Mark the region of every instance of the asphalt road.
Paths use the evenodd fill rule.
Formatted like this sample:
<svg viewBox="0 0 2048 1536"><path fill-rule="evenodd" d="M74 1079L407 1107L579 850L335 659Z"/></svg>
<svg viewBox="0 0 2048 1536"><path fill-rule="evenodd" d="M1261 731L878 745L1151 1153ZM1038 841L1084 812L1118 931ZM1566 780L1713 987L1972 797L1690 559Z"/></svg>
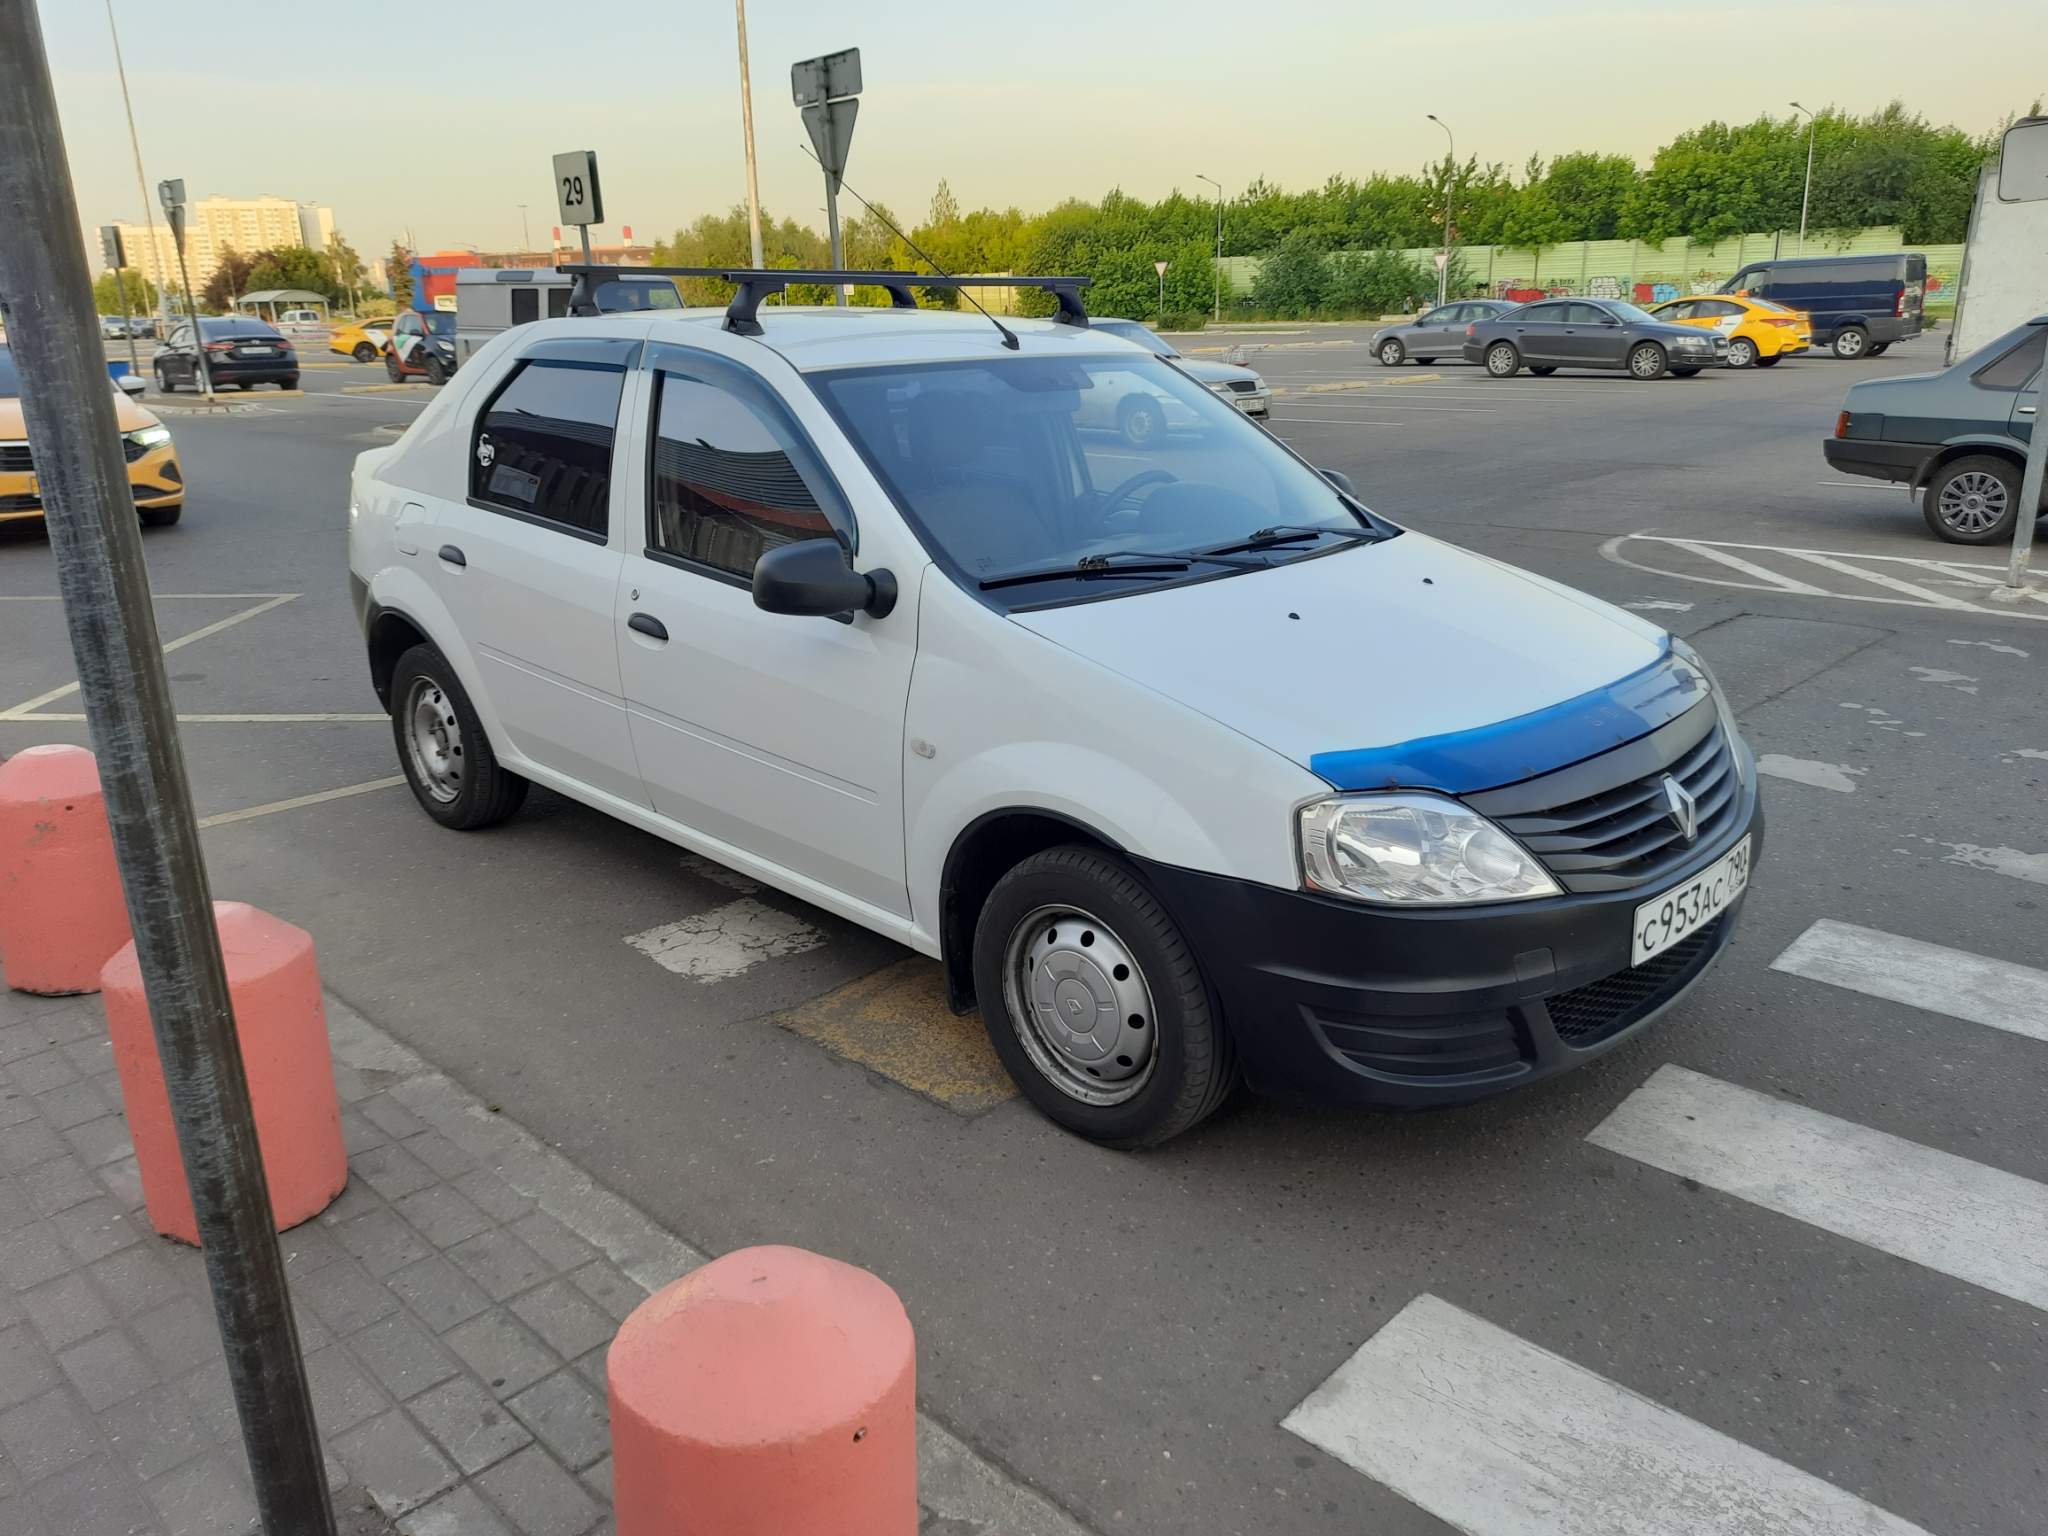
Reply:
<svg viewBox="0 0 2048 1536"><path fill-rule="evenodd" d="M2001 606L1987 596L1996 558L1935 543L1902 492L1830 476L1817 448L1851 379L1935 365L1938 336L1856 364L1800 358L1774 370L1644 384L1591 374L1495 381L1460 365L1380 370L1353 328L1297 333L1187 339L1191 347L1234 345L1280 389L1273 428L1397 521L1641 610L1696 640L1768 761L1769 837L1736 946L1691 997L1639 1041L1552 1085L1462 1112L1384 1118L1245 1102L1158 1153L1112 1155L1060 1134L1003 1089L971 1031L942 1027L924 961L774 892L747 893L668 846L543 792L505 828L470 838L433 830L401 789L381 788L216 825L205 834L214 887L311 928L333 990L703 1249L790 1240L872 1267L901 1291L919 1328L921 1395L931 1413L1100 1531L1203 1536L1581 1529L1463 1517L1422 1455L1363 1473L1281 1423L1363 1345L1384 1347L1435 1298L1544 1352L1521 1378L1485 1355L1503 1424L1440 1424L1426 1390L1415 1420L1492 1489L1534 1423L1510 1422L1519 1391L1541 1404L1588 1372L1618 1386L1622 1415L1666 1414L1941 1536L2033 1536L2048 1485L2048 1288L2043 1288L2048 1036L2008 1006L2047 966L2048 604ZM397 772L387 729L373 720L217 718L374 712L344 586L347 464L417 411L417 394L346 394L378 371L307 370L307 394L226 416L173 418L193 492L184 524L144 538L159 594L159 616L167 640L295 594L171 655L186 746L204 816L372 783ZM0 528L0 751L84 737L73 697L18 709L72 677L55 603L50 557L40 534ZM1734 1139L1763 1169L1748 1181L1644 1146L1714 1119L1633 1095L1694 1078L1767 1097L1769 1114ZM716 929L742 901L763 904L807 937L752 969L683 975L650 957L668 924ZM1832 982L1772 965L1824 919L1879 935ZM1677 1485L1607 1529L1691 1529ZM2005 993L1948 951L2030 969ZM1985 1224L1945 1247L1926 1238L1959 1210ZM1359 685L1425 657L1357 657ZM1626 1102L1644 1134L1589 1139ZM1771 1116L1795 1118L1790 1152L1772 1153ZM1366 1412L1340 1389L1330 1413Z"/></svg>

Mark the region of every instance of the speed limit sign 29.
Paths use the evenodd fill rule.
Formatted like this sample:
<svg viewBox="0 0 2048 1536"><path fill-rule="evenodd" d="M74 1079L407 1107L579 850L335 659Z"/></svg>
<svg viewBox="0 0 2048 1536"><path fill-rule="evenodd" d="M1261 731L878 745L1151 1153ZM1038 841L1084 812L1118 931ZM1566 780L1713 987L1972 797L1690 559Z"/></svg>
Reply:
<svg viewBox="0 0 2048 1536"><path fill-rule="evenodd" d="M557 154L552 158L560 220L563 225L594 225L604 223L596 159L592 151L571 151Z"/></svg>

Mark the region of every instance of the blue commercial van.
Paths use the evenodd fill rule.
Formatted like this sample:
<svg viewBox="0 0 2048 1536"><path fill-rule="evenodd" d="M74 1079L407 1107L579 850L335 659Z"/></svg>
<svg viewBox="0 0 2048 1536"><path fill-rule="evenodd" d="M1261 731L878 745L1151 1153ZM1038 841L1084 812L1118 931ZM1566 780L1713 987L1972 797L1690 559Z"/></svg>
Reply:
<svg viewBox="0 0 2048 1536"><path fill-rule="evenodd" d="M1745 265L1719 291L1759 298L1808 314L1816 347L1829 346L1839 359L1879 355L1892 343L1921 333L1926 277L1926 257L1917 251L1878 254L1766 260Z"/></svg>

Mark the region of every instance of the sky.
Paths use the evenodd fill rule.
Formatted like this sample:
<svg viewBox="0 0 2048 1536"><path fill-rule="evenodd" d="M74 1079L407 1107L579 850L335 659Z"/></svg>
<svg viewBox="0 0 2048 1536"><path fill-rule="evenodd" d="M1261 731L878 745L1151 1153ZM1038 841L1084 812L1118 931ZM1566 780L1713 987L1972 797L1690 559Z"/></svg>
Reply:
<svg viewBox="0 0 2048 1536"><path fill-rule="evenodd" d="M1786 98L1863 113L1896 95L1931 120L1982 133L2048 92L2048 13L2041 0L1954 0L1940 7L1886 0L1794 0L1706 5L1665 0L1474 0L1438 7L1359 0L1033 0L1021 5L851 5L842 0L748 0L760 192L767 212L823 228L821 182L788 87L792 61L860 46L866 84L846 177L861 193L914 222L943 176L961 204L1041 208L1066 196L1214 194L1198 174L1218 178L1233 195L1256 177L1298 189L1333 176L1415 171L1445 148L1443 117L1464 155L1520 168L1530 155L1591 148L1647 159L1662 141L1712 116L1734 122L1787 111ZM556 221L550 157L565 148L597 153L608 221L594 237L650 239L745 199L737 40L732 0L328 0L114 0L148 182L182 175L191 197L278 195L325 204L365 258L410 231L419 248L521 246L521 202L537 244ZM120 105L105 0L39 0L82 224L140 219L142 201ZM322 41L339 22L349 41Z"/></svg>

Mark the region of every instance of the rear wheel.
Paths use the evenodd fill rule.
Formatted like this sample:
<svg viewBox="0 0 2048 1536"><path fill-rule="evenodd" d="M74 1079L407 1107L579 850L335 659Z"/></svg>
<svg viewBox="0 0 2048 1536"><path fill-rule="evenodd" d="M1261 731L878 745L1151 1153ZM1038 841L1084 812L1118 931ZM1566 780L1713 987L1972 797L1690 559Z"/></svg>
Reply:
<svg viewBox="0 0 2048 1536"><path fill-rule="evenodd" d="M1434 356L1419 356L1414 360L1420 365L1427 366L1433 364L1436 360Z"/></svg>
<svg viewBox="0 0 2048 1536"><path fill-rule="evenodd" d="M1701 371L1700 367L1692 366L1686 367L1675 367L1670 370L1671 376L1675 378L1691 378L1697 376Z"/></svg>
<svg viewBox="0 0 2048 1536"><path fill-rule="evenodd" d="M2007 541L2011 536L2020 499L2021 475L2018 467L2005 459L1988 455L1968 455L1944 465L1927 485L1923 498L1923 512L1930 529L1943 540L1960 544L1981 545Z"/></svg>
<svg viewBox="0 0 2048 1536"><path fill-rule="evenodd" d="M1529 371L1535 376L1546 377L1553 375L1557 372L1557 365L1530 365Z"/></svg>
<svg viewBox="0 0 2048 1536"><path fill-rule="evenodd" d="M441 825L458 830L476 830L501 822L517 810L527 793L527 781L501 768L478 717L445 657L431 644L421 644L406 651L398 661L391 680L392 724L401 767L422 809Z"/></svg>
<svg viewBox="0 0 2048 1536"><path fill-rule="evenodd" d="M181 518L183 507L182 503L167 507L141 509L139 514L142 524L151 527L165 527L177 524Z"/></svg>
<svg viewBox="0 0 2048 1536"><path fill-rule="evenodd" d="M1738 369L1745 369L1756 365L1760 359L1760 353L1754 341L1746 337L1736 337L1730 341L1727 358L1727 366Z"/></svg>
<svg viewBox="0 0 2048 1536"><path fill-rule="evenodd" d="M174 392L175 388L164 366L160 363L154 367L155 384L159 393L168 394Z"/></svg>
<svg viewBox="0 0 2048 1536"><path fill-rule="evenodd" d="M377 349L366 341L357 344L353 350L352 357L357 363L370 363L375 361L378 355Z"/></svg>
<svg viewBox="0 0 2048 1536"><path fill-rule="evenodd" d="M427 358L424 367L425 376L430 384L437 387L444 385L448 377L447 371L438 356L430 354Z"/></svg>
<svg viewBox="0 0 2048 1536"><path fill-rule="evenodd" d="M1837 333L1832 343L1833 354L1839 359L1850 360L1864 356L1871 346L1868 331L1858 326L1847 326Z"/></svg>
<svg viewBox="0 0 2048 1536"><path fill-rule="evenodd" d="M1774 367L1783 360L1783 354L1765 357L1760 355L1757 359L1755 366L1762 368Z"/></svg>
<svg viewBox="0 0 2048 1536"><path fill-rule="evenodd" d="M1493 344L1486 351L1484 361L1487 372L1495 378L1508 378L1516 374L1522 365L1519 351L1512 343L1501 341Z"/></svg>
<svg viewBox="0 0 2048 1536"><path fill-rule="evenodd" d="M1117 421L1119 430L1127 442L1134 446L1145 446L1158 438L1163 428L1163 418L1158 403L1149 397L1134 395L1125 398L1118 406Z"/></svg>
<svg viewBox="0 0 2048 1536"><path fill-rule="evenodd" d="M1391 338L1380 344L1377 355L1381 365L1387 367L1399 366L1405 359L1405 348L1400 340Z"/></svg>
<svg viewBox="0 0 2048 1536"><path fill-rule="evenodd" d="M1191 952L1173 922L1126 863L1098 849L1074 846L1051 849L1021 862L996 883L977 922L974 952L976 988L992 1043L1019 1088L1049 1119L1086 1138L1121 1149L1155 1145L1191 1128L1216 1110L1237 1081L1234 1051Z"/></svg>
<svg viewBox="0 0 2048 1536"><path fill-rule="evenodd" d="M1652 342L1644 342L1636 345L1628 354L1627 367L1632 376L1639 380L1649 381L1661 377L1667 370L1667 355L1662 347Z"/></svg>
<svg viewBox="0 0 2048 1536"><path fill-rule="evenodd" d="M385 366L388 378L395 383L401 381L403 376L401 365L394 351L385 351L384 356Z"/></svg>

